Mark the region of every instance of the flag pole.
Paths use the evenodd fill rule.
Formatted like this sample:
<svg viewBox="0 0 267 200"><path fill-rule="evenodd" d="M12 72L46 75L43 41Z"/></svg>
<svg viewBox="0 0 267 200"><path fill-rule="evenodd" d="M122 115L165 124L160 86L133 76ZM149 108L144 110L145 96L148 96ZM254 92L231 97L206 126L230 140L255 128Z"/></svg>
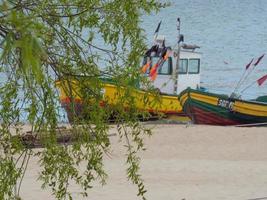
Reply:
<svg viewBox="0 0 267 200"><path fill-rule="evenodd" d="M254 70L256 67L260 62L264 56L266 54L261 54L263 55L259 57L253 65L253 67L247 75L243 80L241 84L245 83L244 82L248 77ZM251 61L250 65L252 63ZM247 67L246 70L248 69Z"/></svg>
<svg viewBox="0 0 267 200"><path fill-rule="evenodd" d="M259 57L253 65L253 67L247 74L243 79L242 81L242 77L239 82L239 85L237 85L234 91L231 95L231 97L233 97L235 92L239 91L238 90L241 86L247 79L250 74L254 71L257 65L258 65L265 55L264 53L263 55ZM251 65L254 59L252 59L251 62L246 65L246 69L242 76L244 75ZM244 90L241 91L241 92L242 93ZM245 89L247 89L246 87Z"/></svg>
<svg viewBox="0 0 267 200"><path fill-rule="evenodd" d="M242 93L249 88L254 84L257 82L259 87L260 86L267 80L267 74L263 76L255 81L254 81L240 92Z"/></svg>
<svg viewBox="0 0 267 200"><path fill-rule="evenodd" d="M244 85L244 83L252 72L253 72L256 66L254 65L253 67L247 74L240 83L238 89L240 88L243 83ZM247 71L246 69L245 73Z"/></svg>
<svg viewBox="0 0 267 200"><path fill-rule="evenodd" d="M158 35L159 31L162 21L163 20L161 20L158 25L154 33L154 43L155 45Z"/></svg>
<svg viewBox="0 0 267 200"><path fill-rule="evenodd" d="M255 69L257 65L258 65L265 55L264 53L263 55L259 57L253 65L253 67L249 73L248 71L248 73L243 80L242 83L240 83L241 86L248 77ZM252 60L250 64L254 61ZM248 69L247 67L246 71Z"/></svg>
<svg viewBox="0 0 267 200"><path fill-rule="evenodd" d="M235 93L235 91L236 93L241 85L242 85L243 79L248 69L252 63L254 59L252 59L246 66L246 68L241 77L237 83L232 93L231 92L231 97L234 97Z"/></svg>
<svg viewBox="0 0 267 200"><path fill-rule="evenodd" d="M158 48L156 42L160 28L162 21L162 19L158 24L158 25L154 33L154 39L153 43L154 43L151 48L146 51L145 55L146 57L150 58L153 51L158 51ZM151 61L149 58L146 63L141 67L141 72L146 73L147 69L150 67Z"/></svg>
<svg viewBox="0 0 267 200"><path fill-rule="evenodd" d="M246 90L255 84L257 81L253 81L253 82L243 89L240 93L241 94Z"/></svg>

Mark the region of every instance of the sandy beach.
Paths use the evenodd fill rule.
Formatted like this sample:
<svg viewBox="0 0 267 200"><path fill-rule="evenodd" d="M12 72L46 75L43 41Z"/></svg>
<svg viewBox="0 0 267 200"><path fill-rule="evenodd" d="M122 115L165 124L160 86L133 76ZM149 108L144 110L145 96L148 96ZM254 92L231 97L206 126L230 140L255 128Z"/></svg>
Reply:
<svg viewBox="0 0 267 200"><path fill-rule="evenodd" d="M158 125L153 130L154 134L151 138L146 140L147 149L142 155L142 174L148 191L146 197L151 200L218 200L222 199L233 200L261 199L267 196L267 128L256 127L250 128L224 127L203 126L189 125ZM136 187L127 181L125 169L126 170L124 154L125 152L121 144L117 146L118 140L117 136L111 137L112 143L111 157L105 157L106 170L109 175L106 186L102 186L96 183L94 188L89 191L89 197L84 199L97 200L128 200L141 199L136 196L137 191ZM31 159L28 170L26 173L21 192L22 198L26 200L47 199L54 199L50 194L48 190L41 190L41 183L37 180L39 168L37 166L37 160ZM79 189L75 187L70 188L76 199L83 199L81 196L78 196ZM116 130L111 130L112 134Z"/></svg>

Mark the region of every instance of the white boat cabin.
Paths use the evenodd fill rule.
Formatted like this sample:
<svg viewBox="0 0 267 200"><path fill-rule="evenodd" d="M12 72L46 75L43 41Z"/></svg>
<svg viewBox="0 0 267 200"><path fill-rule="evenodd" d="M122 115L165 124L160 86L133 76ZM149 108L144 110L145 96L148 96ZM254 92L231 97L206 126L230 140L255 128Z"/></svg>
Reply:
<svg viewBox="0 0 267 200"><path fill-rule="evenodd" d="M195 51L195 49L200 47L193 45L187 45L183 44L185 45L181 45L179 49L171 50L168 59L159 67L157 71L158 73L157 77L153 82L154 87L160 90L161 93L174 94L178 94L185 89L189 87L193 89L199 89L200 87L201 57L201 53ZM157 63L160 58L159 56L150 56L151 64L150 68ZM177 66L177 57L179 57L178 74L175 74ZM176 76L177 78L177 88L175 92L175 88ZM146 64L148 57L145 57L144 62ZM149 69L146 74L149 75Z"/></svg>

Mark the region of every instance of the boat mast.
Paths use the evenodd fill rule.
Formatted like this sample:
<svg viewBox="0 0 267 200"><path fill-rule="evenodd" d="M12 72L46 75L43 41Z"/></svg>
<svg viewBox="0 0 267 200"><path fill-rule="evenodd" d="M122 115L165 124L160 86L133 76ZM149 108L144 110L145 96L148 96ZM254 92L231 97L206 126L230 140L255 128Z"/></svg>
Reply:
<svg viewBox="0 0 267 200"><path fill-rule="evenodd" d="M178 34L177 38L178 42L178 48L177 53L176 66L174 72L174 89L173 94L177 94L178 82L178 72L179 68L180 52L181 46L180 44L183 40L183 35L180 34L180 18L177 18L177 28Z"/></svg>

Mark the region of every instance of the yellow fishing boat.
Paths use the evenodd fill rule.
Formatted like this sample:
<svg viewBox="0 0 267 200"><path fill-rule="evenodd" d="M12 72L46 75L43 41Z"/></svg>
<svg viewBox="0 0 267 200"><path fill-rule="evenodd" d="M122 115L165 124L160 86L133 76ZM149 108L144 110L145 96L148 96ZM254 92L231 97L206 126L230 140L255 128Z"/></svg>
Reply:
<svg viewBox="0 0 267 200"><path fill-rule="evenodd" d="M195 51L195 49L200 47L193 45L188 45L183 43L183 36L179 34L178 49L173 49L170 47L165 47L165 36L156 35L153 48L149 49L144 58L144 64L146 67L144 74L148 79L152 79L151 72L154 71L152 83L156 91L158 91L158 95L145 91L145 89L141 87L137 87L131 90L131 96L134 97L134 106L138 109L146 111L153 114L156 113L161 113L166 117L183 115L182 108L178 99L178 94L188 87L198 89L200 84L200 63L201 53ZM75 114L79 115L84 108L83 105L83 100L81 97L79 85L74 81L58 80L56 85L60 92L60 102L67 112L70 122L73 118L73 109L70 108L75 108ZM115 105L119 103L120 98L119 94L123 93L124 88L120 87L113 83L103 81L101 88L102 93L101 106L111 105ZM163 51L167 52L168 56L162 54ZM124 104L126 111L129 105ZM178 26L180 26L180 21L178 21Z"/></svg>
<svg viewBox="0 0 267 200"><path fill-rule="evenodd" d="M182 108L178 100L176 95L170 95L164 94L156 95L139 89L135 89L131 91L131 95L135 100L135 107L138 109L147 111L151 113L162 113L166 115L178 115L182 113ZM67 112L70 120L71 103L74 103L75 113L80 113L83 108L83 101L79 92L79 87L75 81L71 81L71 86L73 91L72 93L72 97L70 97L67 84L68 85L66 81L56 81L56 85L60 92L60 102ZM116 105L120 102L121 96L123 92L123 88L118 88L115 84L105 83L104 82L102 91L103 95L101 100L100 105L104 107L106 105ZM126 109L130 105L123 105ZM117 91L120 90L120 92Z"/></svg>

